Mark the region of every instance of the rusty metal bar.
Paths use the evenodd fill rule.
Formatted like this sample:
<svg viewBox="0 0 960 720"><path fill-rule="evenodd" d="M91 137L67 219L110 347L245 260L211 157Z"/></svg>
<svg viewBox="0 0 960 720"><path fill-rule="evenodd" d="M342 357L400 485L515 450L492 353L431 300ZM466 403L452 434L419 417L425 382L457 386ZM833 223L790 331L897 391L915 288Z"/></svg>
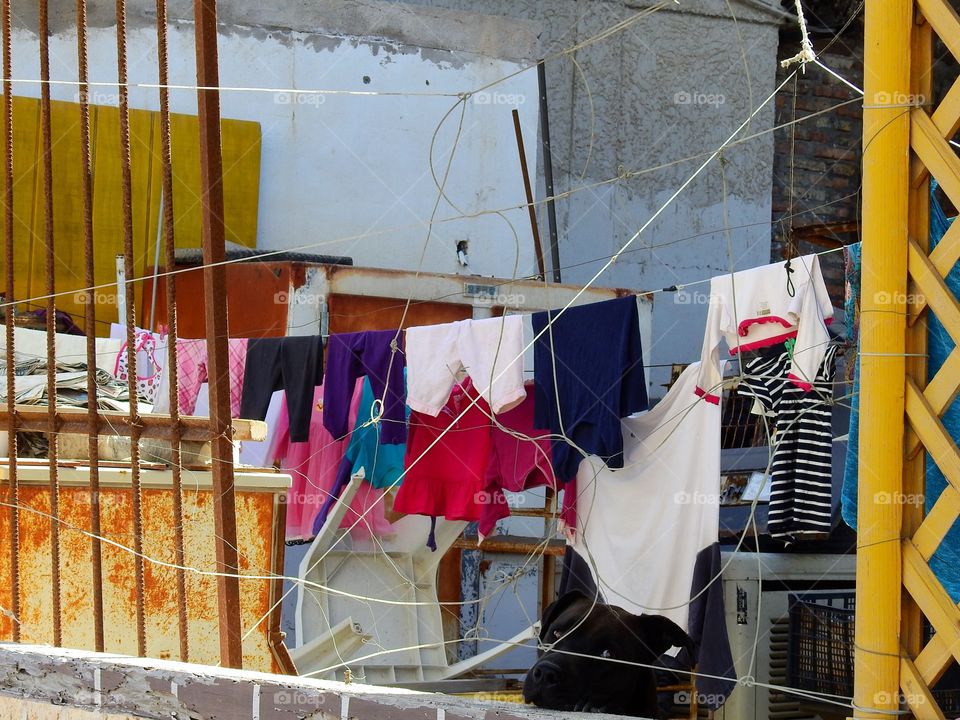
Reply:
<svg viewBox="0 0 960 720"><path fill-rule="evenodd" d="M533 238L540 279L546 280L546 274L541 241L537 221L533 195L528 168L518 109L512 109L512 115L518 149L519 159Z"/></svg>
<svg viewBox="0 0 960 720"><path fill-rule="evenodd" d="M97 365L96 348L96 327L95 276L93 231L91 146L86 25L86 0L77 0L76 8L77 22L78 68L80 112L81 186L82 193L86 296L85 319L87 363L88 430L89 438L88 450L90 465L90 518L93 614L95 650L99 652L104 651L103 587L100 500L97 386L95 369Z"/></svg>
<svg viewBox="0 0 960 720"><path fill-rule="evenodd" d="M98 414L97 432L102 435L119 436L131 436L135 428L141 438L172 439L174 435L171 416L164 414L147 414L133 420L125 412L101 410ZM16 405L14 409L18 429L22 431L70 433L87 433L89 426L89 415L85 409L65 407L58 410L55 425L52 429L46 407L31 405ZM200 417L180 417L180 436L183 441L204 442L210 439L209 419ZM266 422L233 419L233 438L240 440L263 441L266 435ZM7 409L0 409L0 422L9 420L11 412Z"/></svg>
<svg viewBox="0 0 960 720"><path fill-rule="evenodd" d="M183 529L183 502L181 467L181 438L178 400L176 276L171 274L166 280L166 297L168 324L168 348L167 371L169 382L169 396L171 423L172 476L173 488L173 517L175 537L175 561L177 568L176 575L180 660L186 663L189 659L188 624L185 573L182 569L185 565ZM167 0L156 0L159 78L159 102L162 170L161 174L165 249L165 263L167 271L175 268L175 227L169 100L168 79Z"/></svg>
<svg viewBox="0 0 960 720"><path fill-rule="evenodd" d="M242 666L239 592L233 457L228 366L228 331L226 298L225 247L224 212L220 134L219 80L217 48L217 19L216 0L194 0L197 79L198 91L201 179L201 197L206 333L210 382L210 420L217 564L220 629L221 665L238 668Z"/></svg>
<svg viewBox="0 0 960 720"><path fill-rule="evenodd" d="M513 554L519 554L523 555L532 553L543 545L543 541L535 539L521 539L511 536L497 536L486 539L478 544L476 540L459 537L450 547L463 549L478 550L494 553ZM542 548L542 555L554 557L562 556L566 550L564 541L557 539L551 539L546 546Z"/></svg>
<svg viewBox="0 0 960 720"><path fill-rule="evenodd" d="M11 17L10 0L2 0L2 46L4 79L3 84L4 230L6 274L5 310L7 406L9 413L7 419L9 470L8 501L9 505L9 545L11 576L12 634L14 642L20 642L19 502L19 486L17 468L17 417L13 411L15 407L15 397L11 389L15 385L14 306L15 285L14 264L14 209L13 205L14 193L13 93L12 88Z"/></svg>
<svg viewBox="0 0 960 720"><path fill-rule="evenodd" d="M55 353L56 321L55 295L56 291L56 259L54 241L54 223L52 143L50 93L48 5L47 0L39 0L39 29L41 90L40 113L44 223L44 237L46 268L46 290L48 295L46 305L48 419L51 425L55 421L57 410L56 383L56 357ZM57 463L58 438L52 433L48 433L48 456L50 460L50 476L49 480L50 500L52 596L53 644L59 647L62 643L62 631L60 573L59 490ZM8 393L14 393L14 386L9 386Z"/></svg>
<svg viewBox="0 0 960 720"><path fill-rule="evenodd" d="M128 387L130 409L131 465L135 567L137 646L139 656L147 656L145 621L142 498L140 482L139 446L141 418L138 411L137 388L137 355L135 337L135 305L132 191L126 38L125 0L116 0L116 6L120 143L122 206L122 220L126 285L126 316L124 321L126 326Z"/></svg>

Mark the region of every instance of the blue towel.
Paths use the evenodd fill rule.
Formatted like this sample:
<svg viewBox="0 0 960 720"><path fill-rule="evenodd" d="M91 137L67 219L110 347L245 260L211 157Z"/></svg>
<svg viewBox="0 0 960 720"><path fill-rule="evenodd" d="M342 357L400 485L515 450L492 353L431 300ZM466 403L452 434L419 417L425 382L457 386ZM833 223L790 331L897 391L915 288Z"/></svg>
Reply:
<svg viewBox="0 0 960 720"><path fill-rule="evenodd" d="M846 523L855 529L857 513L858 410L859 402L859 363L857 363L854 382L849 437L842 494L842 514ZM931 568L954 602L960 602L960 524L955 522L929 563ZM942 324L932 312L928 311L928 378L933 378L946 360L955 345ZM925 508L928 513L946 486L946 478L933 460L927 457L926 469ZM933 193L935 186L931 186L931 197L930 248L936 247L953 220L947 218ZM950 436L956 441L960 436L960 401L954 401L943 415L942 420ZM956 296L960 296L960 263L946 277L947 288Z"/></svg>

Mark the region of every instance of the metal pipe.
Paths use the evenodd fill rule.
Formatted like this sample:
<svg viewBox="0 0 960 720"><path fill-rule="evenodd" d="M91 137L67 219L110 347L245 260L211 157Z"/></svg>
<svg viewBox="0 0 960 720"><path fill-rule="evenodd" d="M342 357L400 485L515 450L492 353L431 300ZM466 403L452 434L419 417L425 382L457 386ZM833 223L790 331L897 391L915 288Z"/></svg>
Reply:
<svg viewBox="0 0 960 720"><path fill-rule="evenodd" d="M15 320L14 230L14 160L13 91L10 79L13 75L11 44L11 0L2 0L2 16L3 94L4 214L4 245L6 269L6 286L5 299L8 304L5 316L6 346L6 377L8 389L15 387L15 365L14 324ZM14 411L16 399L13 392L8 391L6 408L8 412L6 426L8 434L9 479L8 495L9 511L9 545L11 576L11 588L12 634L14 642L20 642L20 623L21 609L20 600L19 541L19 489L17 455L17 417Z"/></svg>
<svg viewBox="0 0 960 720"><path fill-rule="evenodd" d="M185 566L185 556L183 530L183 497L181 467L181 429L178 403L179 395L177 357L177 340L176 275L168 275L165 280L168 327L167 341L168 345L167 374L169 381L169 402L172 434L171 438L175 559L178 568L176 574L180 660L185 662L189 661L189 646L185 572L181 568ZM172 151L170 124L168 73L167 11L165 0L156 0L160 97L161 165L162 199L166 198L163 208L162 221L165 240L165 264L167 270L173 270L175 263L175 219L173 198ZM154 298L157 279L155 273L154 282Z"/></svg>
<svg viewBox="0 0 960 720"><path fill-rule="evenodd" d="M95 651L104 652L103 584L100 505L99 457L97 386L95 369L97 365L96 346L96 295L93 289L96 285L94 256L93 221L93 192L91 158L91 147L86 24L86 0L77 0L78 77L80 85L80 119L81 185L83 208L83 229L85 256L85 280L86 284L85 323L87 359L88 434L89 438L88 449L90 464L90 519L93 614Z"/></svg>
<svg viewBox="0 0 960 720"><path fill-rule="evenodd" d="M202 235L203 245L206 333L210 382L210 419L217 567L220 573L238 573L233 456L230 417L230 393L228 369L228 330L226 297L225 248L224 211L220 133L219 81L217 50L217 21L216 0L194 0L197 80L198 90L198 105L200 140ZM217 580L220 623L221 665L238 668L242 666L239 587L238 578L220 575Z"/></svg>
<svg viewBox="0 0 960 720"><path fill-rule="evenodd" d="M50 92L48 0L39 0L40 73L41 81L40 117L45 260L47 301L46 308L47 372L48 417L52 426L57 414L55 341L56 337L56 259L54 241L54 224L52 142ZM49 490L50 496L51 554L51 573L53 644L59 647L62 643L59 493L57 462L58 438L51 432L48 437L48 456L50 460ZM11 386L7 392L14 392Z"/></svg>
<svg viewBox="0 0 960 720"><path fill-rule="evenodd" d="M547 209L553 281L557 283L561 282L561 276L556 215L554 199L555 196L549 121L545 68L545 64L542 60L537 66L538 72L540 111L541 143L543 153L544 171L547 200L546 204Z"/></svg>
<svg viewBox="0 0 960 720"><path fill-rule="evenodd" d="M868 0L865 9L863 147L863 245L862 276L860 428L855 646L854 718L884 718L899 710L901 648L899 639L902 571L901 536L902 502L882 500L900 497L903 490L904 406L910 132L910 115L894 104L885 107L882 98L906 97L910 92L910 41L913 22L912 0Z"/></svg>
<svg viewBox="0 0 960 720"><path fill-rule="evenodd" d="M513 109L512 114L517 144L522 177L530 222L540 279L546 280L546 274L542 248L528 168L518 109Z"/></svg>
<svg viewBox="0 0 960 720"><path fill-rule="evenodd" d="M126 326L128 389L130 407L132 504L134 543L136 627L138 654L144 657L147 653L145 619L145 582L144 577L142 498L140 478L139 453L139 419L137 389L137 364L135 302L133 280L135 276L132 185L126 40L125 0L116 0L118 78L119 86L119 128L120 140L123 252L126 310L123 322Z"/></svg>

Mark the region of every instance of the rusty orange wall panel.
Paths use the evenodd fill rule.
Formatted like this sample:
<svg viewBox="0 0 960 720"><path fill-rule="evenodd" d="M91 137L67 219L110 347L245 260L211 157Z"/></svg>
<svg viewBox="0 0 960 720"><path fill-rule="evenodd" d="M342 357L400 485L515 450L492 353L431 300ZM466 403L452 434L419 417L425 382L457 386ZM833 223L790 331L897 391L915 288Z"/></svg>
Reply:
<svg viewBox="0 0 960 720"><path fill-rule="evenodd" d="M281 337L287 334L287 307L285 299L291 284L291 266L287 263L254 263L234 263L227 266L227 291L228 323L230 336L234 338ZM205 338L204 297L202 270L199 266L193 270L177 273L176 278L177 288L178 336L184 338ZM165 303L166 278L159 277L157 283L157 306L153 329L159 329L168 323ZM144 315L148 316L152 294L151 281L147 281L144 290Z"/></svg>
<svg viewBox="0 0 960 720"><path fill-rule="evenodd" d="M330 334L372 330L388 330L397 328L404 314L405 298L383 298L343 294L330 296L327 300L330 316ZM472 306L468 304L458 304L434 302L415 302L410 303L405 322L405 327L445 323L465 319L472 317Z"/></svg>
<svg viewBox="0 0 960 720"><path fill-rule="evenodd" d="M21 612L21 642L47 644L52 641L50 590L50 548L49 501L45 467L21 467ZM81 481L86 474L79 468L61 468L63 483L60 499L63 616L63 642L66 647L94 650L90 561L91 539L80 531L89 528L89 491ZM290 478L263 473L254 476L238 473L237 513L241 574L264 576L282 574L283 548L274 529ZM103 543L105 651L131 655L137 654L133 554L119 547ZM175 569L147 562L145 580L147 651L150 657L179 659ZM184 505L185 565L206 572L215 571L213 504L208 471L186 472L184 477ZM187 585L190 661L216 666L220 660L216 576L187 572ZM174 563L172 495L157 477L170 478L167 472L143 470L144 555L163 562ZM129 488L129 471L101 469L101 512L104 537L117 544L132 548L132 499ZM278 585L270 580L241 580L241 621L244 632L269 613L277 598ZM281 670L269 645L271 622L267 618L243 643L245 669L276 673ZM10 608L9 555L0 553L0 605ZM0 639L11 640L12 620L6 615L0 616ZM7 532L8 515L0 512L0 533ZM127 488L117 480L125 474Z"/></svg>

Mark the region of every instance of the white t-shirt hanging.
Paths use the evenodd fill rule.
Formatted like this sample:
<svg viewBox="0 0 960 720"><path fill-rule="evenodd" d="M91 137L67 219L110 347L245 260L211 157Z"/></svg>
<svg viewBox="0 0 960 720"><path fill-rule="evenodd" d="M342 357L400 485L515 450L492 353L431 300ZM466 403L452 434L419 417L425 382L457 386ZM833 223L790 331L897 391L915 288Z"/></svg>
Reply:
<svg viewBox="0 0 960 720"><path fill-rule="evenodd" d="M833 307L822 276L818 255L792 258L789 279L785 261L712 278L706 329L702 353L700 373L694 391L714 404L719 402L718 389L722 380L719 364L721 340L725 340L731 356L736 356L740 352L769 346L795 338L789 377L798 386L808 390L816 377L829 343L829 334L826 327L833 318Z"/></svg>
<svg viewBox="0 0 960 720"><path fill-rule="evenodd" d="M581 463L576 480L577 529L572 546L590 565L598 588L607 602L637 614L663 614L688 631L689 605L697 561L718 540L720 487L720 407L693 395L700 369L697 362L684 371L664 398L651 411L623 419L624 468L611 470L598 458L590 456Z"/></svg>

